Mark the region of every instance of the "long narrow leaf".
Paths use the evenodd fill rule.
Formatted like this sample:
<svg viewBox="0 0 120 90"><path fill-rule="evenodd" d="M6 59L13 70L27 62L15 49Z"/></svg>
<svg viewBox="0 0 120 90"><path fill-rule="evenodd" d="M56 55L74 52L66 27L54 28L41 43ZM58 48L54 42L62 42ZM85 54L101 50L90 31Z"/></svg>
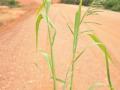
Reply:
<svg viewBox="0 0 120 90"><path fill-rule="evenodd" d="M85 23L89 24L87 23L91 24L102 25L100 23L88 21L83 22Z"/></svg>
<svg viewBox="0 0 120 90"><path fill-rule="evenodd" d="M83 30L85 31L81 31L80 34L83 34L86 33L84 34L88 33L86 34L91 33L94 31L92 30Z"/></svg>
<svg viewBox="0 0 120 90"><path fill-rule="evenodd" d="M57 81L63 84L65 83L65 81L59 78L56 78L56 82ZM52 78L53 80L53 77Z"/></svg>
<svg viewBox="0 0 120 90"><path fill-rule="evenodd" d="M74 33L72 29L68 23L67 22L67 26L70 31L73 36L74 34Z"/></svg>
<svg viewBox="0 0 120 90"><path fill-rule="evenodd" d="M51 70L51 66L52 68L50 56L47 52L40 50L40 52L44 57L48 65L50 72Z"/></svg>
<svg viewBox="0 0 120 90"><path fill-rule="evenodd" d="M114 87L113 87L110 74L109 63L108 61L109 59L106 48L105 50L105 54L106 64L106 72L107 70L106 74L107 72L107 77L110 90L114 90Z"/></svg>
<svg viewBox="0 0 120 90"><path fill-rule="evenodd" d="M73 44L73 54L72 65L70 66L72 66L71 70L71 74L70 87L69 86L70 90L73 90L73 84L74 70L74 60L76 55L76 51L78 42L79 31L81 18L81 13L82 1L84 0L80 0L79 8L78 9L75 16L74 29L74 33L73 37L74 35Z"/></svg>
<svg viewBox="0 0 120 90"><path fill-rule="evenodd" d="M68 75L69 75L71 69L71 65L70 65L67 70L66 74L65 75L65 81L64 79L65 82L63 86L63 90L65 90L67 86Z"/></svg>
<svg viewBox="0 0 120 90"><path fill-rule="evenodd" d="M36 23L36 30L35 28L36 34L36 47L38 47L38 37L39 29L39 25L42 19L43 18L41 14L39 15L38 15Z"/></svg>
<svg viewBox="0 0 120 90"><path fill-rule="evenodd" d="M45 5L44 1L37 9L36 12L38 14L41 12Z"/></svg>
<svg viewBox="0 0 120 90"><path fill-rule="evenodd" d="M77 60L78 61L79 58L83 55L86 50L87 49L85 49L81 51L76 58L75 57L74 64Z"/></svg>
<svg viewBox="0 0 120 90"><path fill-rule="evenodd" d="M52 0L44 0L46 13L48 14L49 8L50 10L51 1Z"/></svg>
<svg viewBox="0 0 120 90"><path fill-rule="evenodd" d="M106 65L106 70L108 81L109 86L110 90L114 90L111 79L110 74L109 64L109 60L111 60L111 57L107 49L103 43L102 45L100 44L96 45L99 47L104 54L105 55ZM102 43L95 34L89 34L89 35L95 43Z"/></svg>
<svg viewBox="0 0 120 90"><path fill-rule="evenodd" d="M110 54L106 48L106 47L99 39L95 34L88 34L92 40L96 43L100 43L102 44L97 44L97 45L102 51L103 53L107 52L106 53L108 57L110 61L111 59L111 58Z"/></svg>
<svg viewBox="0 0 120 90"><path fill-rule="evenodd" d="M80 20L81 12L78 10L76 13L75 19L74 32L74 36L73 49L74 54L76 51L77 44L78 40L78 35L80 24Z"/></svg>
<svg viewBox="0 0 120 90"><path fill-rule="evenodd" d="M88 90L96 90L98 88L106 86L102 83L94 83L94 84L90 86Z"/></svg>
<svg viewBox="0 0 120 90"><path fill-rule="evenodd" d="M56 31L55 30L52 40L52 47L54 44L56 35Z"/></svg>

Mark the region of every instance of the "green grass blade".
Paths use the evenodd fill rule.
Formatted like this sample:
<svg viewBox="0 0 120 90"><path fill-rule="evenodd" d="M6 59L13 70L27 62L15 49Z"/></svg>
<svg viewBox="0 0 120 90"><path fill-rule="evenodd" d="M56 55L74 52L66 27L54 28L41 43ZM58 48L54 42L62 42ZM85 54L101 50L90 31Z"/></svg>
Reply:
<svg viewBox="0 0 120 90"><path fill-rule="evenodd" d="M85 49L81 51L77 56L74 61L75 64L82 55L83 55L86 50L87 49Z"/></svg>
<svg viewBox="0 0 120 90"><path fill-rule="evenodd" d="M75 19L74 32L74 36L73 49L74 54L76 51L77 44L78 40L78 35L80 24L80 20L81 12L78 10L76 13Z"/></svg>
<svg viewBox="0 0 120 90"><path fill-rule="evenodd" d="M36 47L38 47L38 37L39 29L39 25L42 19L43 18L41 14L39 15L38 15L36 23L36 28L35 26L36 30L35 28L36 34Z"/></svg>
<svg viewBox="0 0 120 90"><path fill-rule="evenodd" d="M54 36L53 34L51 45L53 46L55 41L56 33L56 29L54 24L50 19L48 16L48 23L52 29L53 31L54 29Z"/></svg>
<svg viewBox="0 0 120 90"><path fill-rule="evenodd" d="M106 48L106 47L99 39L95 34L88 34L92 40L96 43L100 43L102 44L97 44L97 45L102 51L103 53L107 52L106 53L108 57L110 61L111 59L111 58L110 54Z"/></svg>
<svg viewBox="0 0 120 90"><path fill-rule="evenodd" d="M73 34L74 37L73 42L73 56L72 63L71 68L72 66L71 71L71 75L70 86L70 90L73 90L73 84L74 70L74 61L76 53L77 46L78 42L78 38L80 25L81 17L81 13L82 1L84 0L80 0L79 8L78 9L75 15L74 29L74 34L73 32L74 36Z"/></svg>
<svg viewBox="0 0 120 90"><path fill-rule="evenodd" d="M80 20L81 12L79 10L76 12L75 21L74 30L76 33L79 29L80 24Z"/></svg>
<svg viewBox="0 0 120 90"><path fill-rule="evenodd" d="M56 31L55 30L52 40L52 47L54 44L56 35Z"/></svg>
<svg viewBox="0 0 120 90"><path fill-rule="evenodd" d="M86 34L91 33L94 31L92 30L83 30L85 31L81 31L80 34L85 34L88 33Z"/></svg>
<svg viewBox="0 0 120 90"><path fill-rule="evenodd" d="M82 1L84 0L80 0L79 8L78 9L75 15L74 29L74 36L73 49L73 53L77 52L76 51L78 40L79 31L81 20L81 13Z"/></svg>
<svg viewBox="0 0 120 90"><path fill-rule="evenodd" d="M104 54L105 55L106 65L106 70L108 81L109 86L110 90L114 90L111 79L110 74L109 64L109 60L111 60L111 57L107 49L104 44L97 44L97 45L101 50ZM90 38L96 43L102 43L99 39L95 34L89 34Z"/></svg>
<svg viewBox="0 0 120 90"><path fill-rule="evenodd" d="M36 12L38 14L41 12L45 5L44 1L37 9Z"/></svg>
<svg viewBox="0 0 120 90"><path fill-rule="evenodd" d="M88 90L96 90L98 88L106 86L105 85L101 83L94 83L94 84L90 86Z"/></svg>
<svg viewBox="0 0 120 90"><path fill-rule="evenodd" d="M43 55L48 65L50 72L52 67L50 56L47 52L40 50L41 55Z"/></svg>
<svg viewBox="0 0 120 90"><path fill-rule="evenodd" d="M43 19L43 15L41 14L42 10L45 6L45 5L44 1L38 8L36 11L36 12L38 16L37 17L35 29L36 33L36 47L38 47L38 37L39 29L39 25L42 19Z"/></svg>
<svg viewBox="0 0 120 90"><path fill-rule="evenodd" d="M56 78L56 82L57 81L63 84L65 83L65 81L59 78ZM53 80L53 77L52 78Z"/></svg>
<svg viewBox="0 0 120 90"><path fill-rule="evenodd" d="M83 22L87 24L91 24L102 25L100 23L88 21Z"/></svg>
<svg viewBox="0 0 120 90"><path fill-rule="evenodd" d="M67 23L67 26L70 31L73 36L74 34L74 33L70 25Z"/></svg>
<svg viewBox="0 0 120 90"><path fill-rule="evenodd" d="M48 18L48 22L52 29L53 28L55 31L56 29L54 23L51 21L49 17Z"/></svg>
<svg viewBox="0 0 120 90"><path fill-rule="evenodd" d="M51 2L51 0L44 0L46 13L47 15L50 8Z"/></svg>
<svg viewBox="0 0 120 90"><path fill-rule="evenodd" d="M114 87L113 87L110 74L109 63L108 61L109 59L106 48L105 51L105 55L106 63L107 75L109 86L110 90L114 90Z"/></svg>
<svg viewBox="0 0 120 90"><path fill-rule="evenodd" d="M65 90L67 86L67 84L68 76L71 70L71 65L70 65L67 70L66 74L65 75L65 79L64 80L65 82L63 86L63 90Z"/></svg>
<svg viewBox="0 0 120 90"><path fill-rule="evenodd" d="M65 81L64 80L57 78L56 79L57 81L63 83L64 85Z"/></svg>

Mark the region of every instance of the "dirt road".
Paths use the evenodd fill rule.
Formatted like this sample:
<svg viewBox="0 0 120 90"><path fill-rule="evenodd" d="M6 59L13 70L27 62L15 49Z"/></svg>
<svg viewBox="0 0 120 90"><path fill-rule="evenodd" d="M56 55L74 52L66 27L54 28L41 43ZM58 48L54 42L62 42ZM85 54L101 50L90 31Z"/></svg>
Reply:
<svg viewBox="0 0 120 90"><path fill-rule="evenodd" d="M35 19L35 15L31 15L33 16L29 17L12 28L5 31L0 31L0 69L0 90L52 90L52 81L50 78L48 68L46 63L42 56L37 52L36 53L35 42L35 33L34 29ZM95 21L102 24L100 25L89 25L85 26L84 24L81 28L83 30L87 28L88 27L94 29L96 33L106 45L112 54L113 58L113 63L111 63L111 75L115 89L115 90L119 90L120 88L120 55L120 13L108 11L104 11L99 14L100 15L88 17L87 20L94 21ZM57 5L53 5L50 12L51 19L53 19L56 24L57 31L57 35L54 48L55 50L54 54L57 56L55 56L56 64L57 76L64 79L65 78L65 74L70 63L71 57L72 56L71 51L72 36L70 32L66 28L66 24L65 26L66 21L60 16L67 16L66 19L71 22L70 24L72 25L74 19L73 17L75 12L77 8L76 6L68 5L70 6L64 5L59 4ZM96 82L101 82L105 84L107 83L107 81L105 69L105 63L103 59L104 59L102 55L100 55L100 50L96 47L91 47L81 58L79 62L76 65L75 75L74 82L74 90L87 90L90 86ZM43 22L41 26L40 37L40 42L39 47L44 48L44 50L48 50L48 45L46 33L46 26ZM90 39L89 41L85 36L85 39L82 35L82 40L80 39L79 47L77 48L80 48L88 44L89 44ZM95 90L108 90L108 88L104 87L100 88ZM62 86L59 82L60 85L58 85L58 90L62 90L61 87Z"/></svg>

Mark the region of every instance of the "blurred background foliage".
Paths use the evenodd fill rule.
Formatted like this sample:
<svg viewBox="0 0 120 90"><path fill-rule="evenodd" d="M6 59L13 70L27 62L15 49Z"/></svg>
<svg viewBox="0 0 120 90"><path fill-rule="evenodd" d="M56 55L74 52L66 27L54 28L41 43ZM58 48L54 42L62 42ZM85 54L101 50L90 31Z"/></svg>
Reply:
<svg viewBox="0 0 120 90"><path fill-rule="evenodd" d="M16 1L18 0L0 0L0 5L3 5L11 7L19 6L18 2Z"/></svg>
<svg viewBox="0 0 120 90"><path fill-rule="evenodd" d="M70 4L79 4L79 1L81 0L64 0L61 2L65 3ZM93 0L83 0L83 4L85 5L89 5Z"/></svg>
<svg viewBox="0 0 120 90"><path fill-rule="evenodd" d="M95 2L95 4L101 5L103 8L110 9L114 11L120 11L120 0L95 0ZM72 4L79 4L79 0L62 0L63 3ZM94 1L94 0L83 0L83 5L88 6Z"/></svg>
<svg viewBox="0 0 120 90"><path fill-rule="evenodd" d="M120 0L95 0L96 1L96 4L99 4L97 3L101 4L102 7L108 9L115 11L120 11ZM10 7L14 7L19 6L19 2L18 4L17 0L0 0L0 5L5 5ZM79 1L81 0L61 0L62 3L71 4L79 4ZM83 5L88 6L89 6L94 0L83 0Z"/></svg>
<svg viewBox="0 0 120 90"><path fill-rule="evenodd" d="M103 2L103 6L107 9L110 9L114 11L120 11L120 0L106 0Z"/></svg>

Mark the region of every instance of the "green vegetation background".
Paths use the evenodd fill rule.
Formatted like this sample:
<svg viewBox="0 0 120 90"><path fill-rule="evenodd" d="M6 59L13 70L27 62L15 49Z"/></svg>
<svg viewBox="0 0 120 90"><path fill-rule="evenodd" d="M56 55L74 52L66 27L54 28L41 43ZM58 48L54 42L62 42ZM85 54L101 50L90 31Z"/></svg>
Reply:
<svg viewBox="0 0 120 90"><path fill-rule="evenodd" d="M96 0L94 1L99 1L100 4L101 2L101 4L104 8L109 9L115 11L120 11L120 0ZM0 5L6 5L11 7L18 6L20 5L18 4L17 0L0 0ZM72 4L79 4L79 1L81 0L62 0L63 3ZM90 3L94 0L83 0L83 5L87 6L91 4Z"/></svg>
<svg viewBox="0 0 120 90"><path fill-rule="evenodd" d="M94 0L97 2L101 4L104 8L109 9L115 11L120 11L120 0ZM79 0L63 0L62 2L64 3L71 4L79 4ZM90 5L91 2L93 2L93 0L83 0L83 5L87 5L86 6Z"/></svg>
<svg viewBox="0 0 120 90"><path fill-rule="evenodd" d="M14 7L19 6L18 2L16 1L18 0L0 0L0 5L5 5L10 7Z"/></svg>

